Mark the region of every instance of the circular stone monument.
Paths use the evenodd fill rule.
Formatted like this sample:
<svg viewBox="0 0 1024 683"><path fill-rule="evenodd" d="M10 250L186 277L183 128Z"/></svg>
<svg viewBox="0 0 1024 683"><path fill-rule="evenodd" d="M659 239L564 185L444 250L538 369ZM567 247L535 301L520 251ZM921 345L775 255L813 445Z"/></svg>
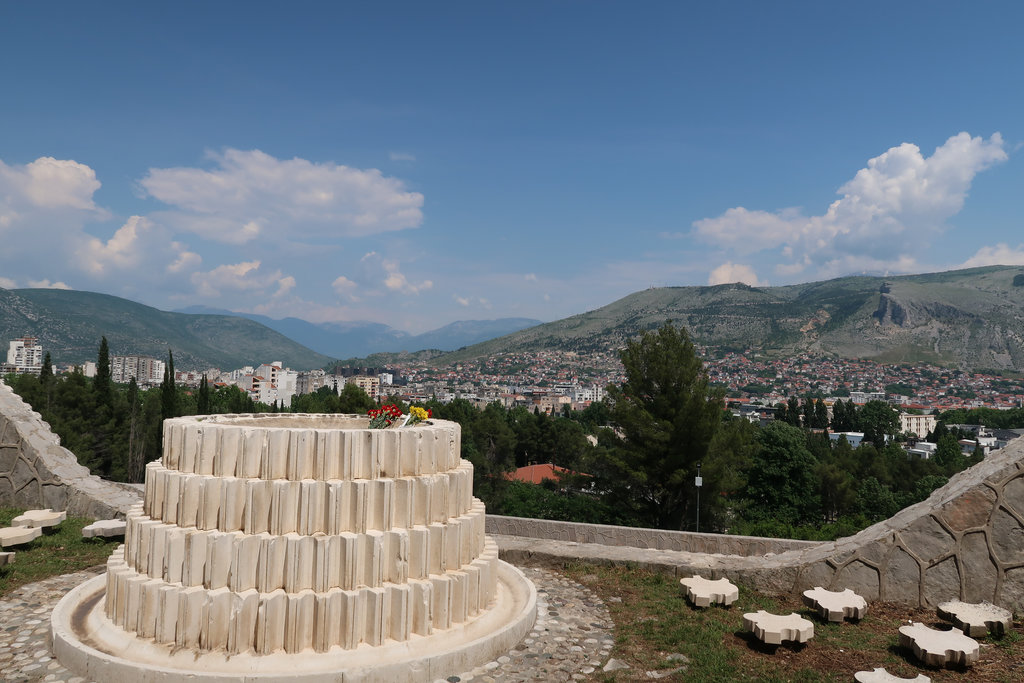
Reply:
<svg viewBox="0 0 1024 683"><path fill-rule="evenodd" d="M53 651L62 664L83 676L102 681L155 681L292 680L355 681L434 680L473 668L511 649L533 627L537 592L521 572L498 559L496 545L484 535L484 505L472 496L473 465L460 459L460 426L440 419L399 428L368 429L369 418L347 415L253 414L178 418L165 421L163 457L147 466L144 503L128 513L125 541L109 558L106 573L78 587L62 599L52 615Z"/></svg>

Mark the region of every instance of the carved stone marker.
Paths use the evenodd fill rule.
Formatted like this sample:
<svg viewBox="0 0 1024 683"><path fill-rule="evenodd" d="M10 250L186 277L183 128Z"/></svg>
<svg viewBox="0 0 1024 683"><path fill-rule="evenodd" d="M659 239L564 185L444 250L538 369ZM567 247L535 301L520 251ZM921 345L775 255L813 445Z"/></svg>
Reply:
<svg viewBox="0 0 1024 683"><path fill-rule="evenodd" d="M943 631L932 629L916 621L911 625L899 627L899 646L911 649L917 658L927 665L940 667L947 664L965 666L972 664L978 659L980 650L979 643L955 629Z"/></svg>
<svg viewBox="0 0 1024 683"><path fill-rule="evenodd" d="M1010 611L990 603L967 603L959 601L941 602L937 608L937 615L941 618L951 622L965 634L972 637L981 637L990 632L994 635L1002 635L1012 627L1012 615Z"/></svg>
<svg viewBox="0 0 1024 683"><path fill-rule="evenodd" d="M0 547L8 547L28 543L42 535L42 529L38 527L18 526L20 527L12 527L0 528Z"/></svg>
<svg viewBox="0 0 1024 683"><path fill-rule="evenodd" d="M745 629L753 632L758 639L767 644L780 644L784 641L806 642L814 637L814 626L812 622L794 613L787 615L777 615L761 610L755 613L747 613L743 615Z"/></svg>
<svg viewBox="0 0 1024 683"><path fill-rule="evenodd" d="M260 414L177 418L165 421L163 458L146 466L145 503L128 511L125 541L108 559L107 574L80 586L59 603L52 617L54 652L65 666L94 680L150 680L151 670L160 670L160 681L268 680L425 681L443 678L496 658L513 647L534 625L536 592L520 571L498 561L496 545L484 535L484 505L472 496L473 465L460 459L460 425L438 420L401 428L370 429L362 416Z"/></svg>
<svg viewBox="0 0 1024 683"><path fill-rule="evenodd" d="M819 587L802 592L804 605L817 610L822 618L832 622L841 622L845 618L860 620L866 614L867 604L864 598L856 594L850 589L838 592L829 591Z"/></svg>
<svg viewBox="0 0 1024 683"><path fill-rule="evenodd" d="M686 596L696 607L707 607L714 603L720 603L726 606L731 605L738 597L738 587L725 578L717 580L705 579L698 574L692 577L680 579L680 583L683 587Z"/></svg>
<svg viewBox="0 0 1024 683"><path fill-rule="evenodd" d="M55 512L50 509L43 509L39 510L30 510L12 519L12 526L36 527L45 528L56 526L65 520L67 516L66 511Z"/></svg>
<svg viewBox="0 0 1024 683"><path fill-rule="evenodd" d="M887 672L885 668L876 668L872 671L862 671L854 674L855 681L859 683L897 683L901 682L914 683L930 683L931 678L920 674L913 678L906 678L898 677Z"/></svg>
<svg viewBox="0 0 1024 683"><path fill-rule="evenodd" d="M82 537L102 537L111 538L125 535L127 523L126 520L111 519L107 520L99 520L83 527L82 532Z"/></svg>

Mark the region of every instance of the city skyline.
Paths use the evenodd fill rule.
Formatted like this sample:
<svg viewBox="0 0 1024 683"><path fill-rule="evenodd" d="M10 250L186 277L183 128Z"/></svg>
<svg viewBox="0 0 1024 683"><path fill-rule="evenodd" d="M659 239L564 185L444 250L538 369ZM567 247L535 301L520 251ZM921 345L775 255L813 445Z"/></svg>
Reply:
<svg viewBox="0 0 1024 683"><path fill-rule="evenodd" d="M866 3L853 8L800 3L691 7L681 3L519 3L512 5L385 3L373 7L310 2L284 8L267 3L139 7L116 3L6 5L0 8L0 69L6 103L0 110L0 287L66 287L114 294L167 310L197 305L315 321L376 321L416 334L458 320L527 317L548 321L591 310L646 287L734 282L776 286L858 273L915 273L991 264L1024 265L1016 199L1021 182L1022 98L1005 80L1022 61L1014 31L1024 9L1004 1L970 9L955 3Z"/></svg>

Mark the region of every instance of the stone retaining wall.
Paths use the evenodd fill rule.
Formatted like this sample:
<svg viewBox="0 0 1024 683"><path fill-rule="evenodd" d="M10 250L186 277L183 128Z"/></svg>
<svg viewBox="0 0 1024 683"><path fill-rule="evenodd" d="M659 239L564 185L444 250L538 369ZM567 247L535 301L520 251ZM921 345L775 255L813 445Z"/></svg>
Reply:
<svg viewBox="0 0 1024 683"><path fill-rule="evenodd" d="M671 531L655 529L580 523L503 516L487 515L486 520L486 534L512 536L573 543L582 543L676 551L744 556L758 556L817 546L822 542L718 534Z"/></svg>
<svg viewBox="0 0 1024 683"><path fill-rule="evenodd" d="M79 464L75 455L60 445L59 439L50 429L49 425L4 383L0 380L0 505L21 508L46 508L68 511L70 515L98 519L123 517L130 507L143 501L139 487L106 481L89 474L88 469Z"/></svg>
<svg viewBox="0 0 1024 683"><path fill-rule="evenodd" d="M726 577L770 594L798 593L818 585L831 590L850 588L869 600L889 600L932 607L945 600L988 601L1019 612L1024 611L1024 439L1017 439L1005 448L992 453L983 462L955 476L929 498L853 536L808 547L759 557L685 552L500 536L495 536L504 559L514 562L560 563L567 561L624 564L636 564L682 577L699 573L711 579Z"/></svg>

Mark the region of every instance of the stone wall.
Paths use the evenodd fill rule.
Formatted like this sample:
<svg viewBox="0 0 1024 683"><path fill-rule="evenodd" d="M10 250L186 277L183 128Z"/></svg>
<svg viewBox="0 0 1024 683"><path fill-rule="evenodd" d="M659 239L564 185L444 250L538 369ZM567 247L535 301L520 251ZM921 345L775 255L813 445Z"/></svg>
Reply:
<svg viewBox="0 0 1024 683"><path fill-rule="evenodd" d="M639 565L683 577L699 573L710 578L726 577L770 594L798 593L818 585L832 590L851 588L869 600L889 600L933 607L944 600L989 601L1019 612L1024 610L1024 439L1019 439L989 456L983 462L959 474L925 500L851 537L763 556L712 554L504 536L495 536L504 559L514 562L560 563L574 561Z"/></svg>
<svg viewBox="0 0 1024 683"><path fill-rule="evenodd" d="M68 511L70 515L98 519L123 517L130 506L142 501L141 491L136 487L106 481L89 474L88 469L79 464L75 455L60 445L58 437L50 430L49 425L4 383L0 380L0 505L21 508L48 508Z"/></svg>
<svg viewBox="0 0 1024 683"><path fill-rule="evenodd" d="M575 523L559 521L489 515L485 518L487 534L549 540L567 543L582 543L689 552L743 556L758 556L817 546L822 542L704 533L697 533L607 525Z"/></svg>

